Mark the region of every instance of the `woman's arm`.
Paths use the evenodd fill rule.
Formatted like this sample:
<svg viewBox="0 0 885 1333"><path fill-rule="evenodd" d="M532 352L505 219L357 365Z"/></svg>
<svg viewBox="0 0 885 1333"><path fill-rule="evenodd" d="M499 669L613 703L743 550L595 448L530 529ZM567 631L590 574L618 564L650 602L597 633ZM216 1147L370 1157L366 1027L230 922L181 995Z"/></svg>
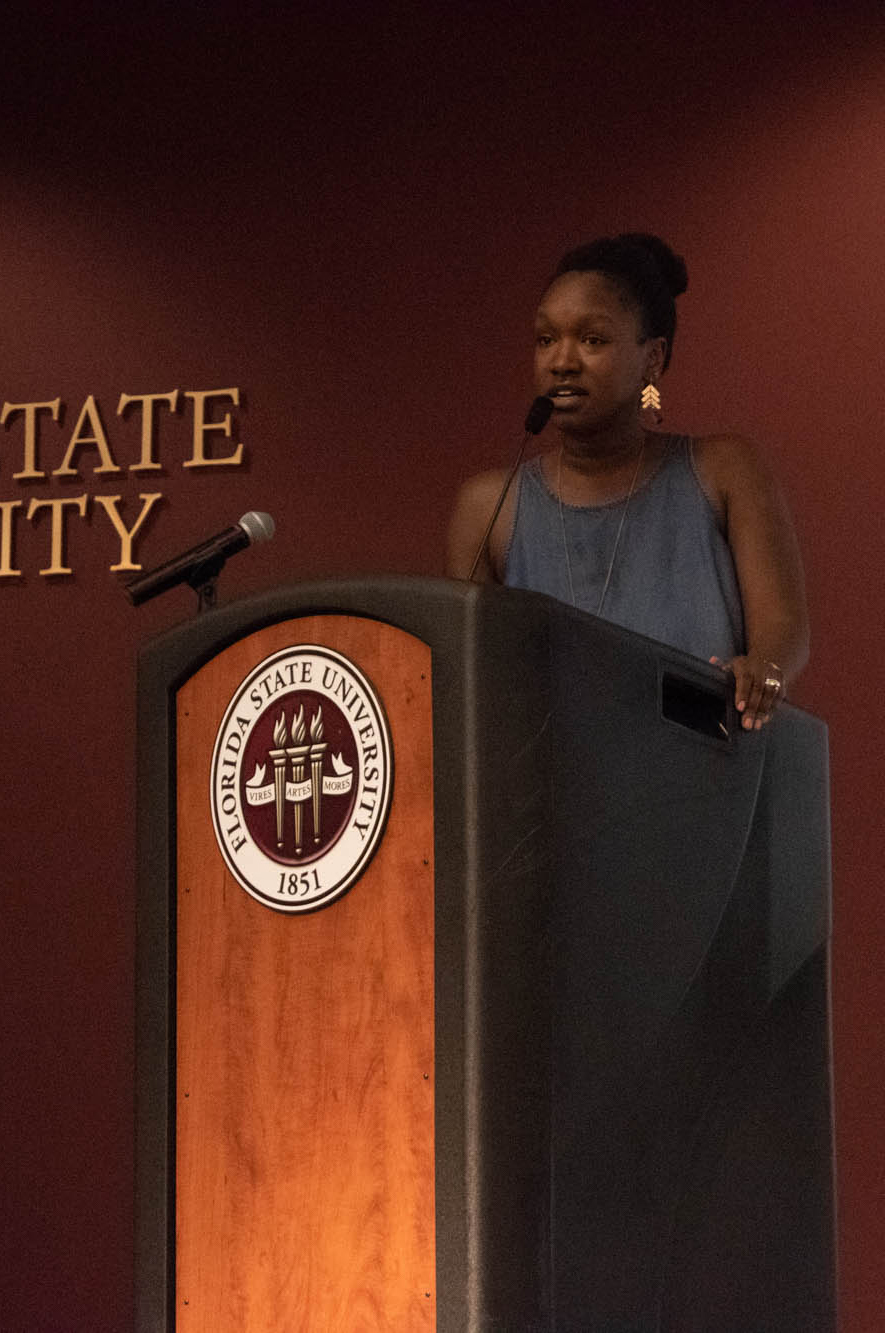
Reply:
<svg viewBox="0 0 885 1333"><path fill-rule="evenodd" d="M700 439L695 446L695 460L701 480L713 497L722 518L735 565L743 606L747 645L746 653L720 665L735 672L736 706L743 714L743 727L760 727L767 722L786 687L800 672L808 660L809 632L802 563L792 521L782 491L764 459L750 442L738 436L724 435ZM780 679L780 689L771 683Z"/></svg>
<svg viewBox="0 0 885 1333"><path fill-rule="evenodd" d="M468 479L460 488L448 529L446 551L446 572L449 577L466 579L499 496L506 474L502 471L492 471ZM516 481L510 489L474 575L476 581L501 581L505 533L509 531L513 521L512 504Z"/></svg>

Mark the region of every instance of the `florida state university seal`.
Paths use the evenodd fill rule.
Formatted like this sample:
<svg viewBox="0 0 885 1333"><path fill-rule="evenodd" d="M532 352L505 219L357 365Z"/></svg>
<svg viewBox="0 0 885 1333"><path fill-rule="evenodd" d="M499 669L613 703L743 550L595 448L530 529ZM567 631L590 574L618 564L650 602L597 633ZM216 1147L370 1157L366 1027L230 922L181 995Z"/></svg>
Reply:
<svg viewBox="0 0 885 1333"><path fill-rule="evenodd" d="M241 886L254 898L268 906L293 914L327 906L347 891L367 866L383 835L392 793L393 762L389 729L380 700L364 674L340 653L313 644L284 649L261 662L239 686L228 706L216 737L211 768L211 808L216 837L226 864Z"/></svg>

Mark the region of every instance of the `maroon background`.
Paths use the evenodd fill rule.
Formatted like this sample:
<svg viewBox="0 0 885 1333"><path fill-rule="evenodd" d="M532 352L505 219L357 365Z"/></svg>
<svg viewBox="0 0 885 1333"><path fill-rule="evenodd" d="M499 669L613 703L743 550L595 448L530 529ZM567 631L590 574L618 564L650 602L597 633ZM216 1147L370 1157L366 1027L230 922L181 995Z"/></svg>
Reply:
<svg viewBox="0 0 885 1333"><path fill-rule="evenodd" d="M269 857L283 865L297 867L306 866L328 851L341 834L354 802L360 779L360 760L353 732L346 717L337 704L321 693L297 687L273 697L249 736L240 770L240 798L250 833L258 845ZM277 848L275 801L259 806L248 806L246 790L258 764L265 767L264 785L275 783L274 766L268 752L275 747L273 733L281 713L285 716L286 728L284 747L293 745L291 734L293 720L303 706L304 712L305 736L303 744L310 745L310 725L321 711L322 739L327 744L323 756L323 775L331 777L335 772L331 757L338 754L353 771L353 783L350 793L340 796L323 795L321 821L322 845L315 849L312 800L302 803L304 840L301 856L295 856L293 804L285 804L284 848ZM309 753L305 758L302 780L313 780ZM292 762L287 758L284 770L287 782L293 781Z"/></svg>
<svg viewBox="0 0 885 1333"><path fill-rule="evenodd" d="M240 387L246 467L187 473L188 418L162 415L159 444L166 472L18 483L21 426L0 433L0 499L122 493L130 522L141 490L166 494L138 549L146 568L228 524L250 507L272 511L279 528L273 544L238 557L223 576L225 598L303 576L372 571L439 572L445 518L458 480L478 467L510 461L529 396L529 326L535 300L559 252L592 234L625 228L658 230L687 255L691 279L664 397L667 424L693 430L737 428L767 442L792 498L807 559L813 615L813 660L795 697L831 723L835 869L835 1031L843 1330L866 1333L885 1328L883 977L880 673L883 657L880 397L885 301L885 43L879 4L624 4L353 4L293 6L140 7L138 20L87 4L5 6L0 118L3 399L64 399L67 427L43 427L46 468L57 467L85 395L96 393L120 465L137 459L139 421L115 416L119 393ZM131 1326L132 1248L134 661L139 642L192 613L188 589L132 611L109 570L118 544L102 512L69 522L70 578L40 578L48 547L48 516L19 528L20 580L0 580L4 682L2 866L3 1184L0 1327L18 1333L124 1330Z"/></svg>

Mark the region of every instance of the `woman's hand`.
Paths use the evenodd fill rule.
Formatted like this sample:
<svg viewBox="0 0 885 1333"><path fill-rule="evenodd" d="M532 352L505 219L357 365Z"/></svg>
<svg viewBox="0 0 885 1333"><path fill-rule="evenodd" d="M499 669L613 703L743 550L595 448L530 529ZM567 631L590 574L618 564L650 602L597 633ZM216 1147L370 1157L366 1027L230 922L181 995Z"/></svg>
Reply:
<svg viewBox="0 0 885 1333"><path fill-rule="evenodd" d="M717 665L735 674L735 705L741 713L743 729L758 729L768 722L790 684L795 680L808 660L809 630L801 558L786 502L764 459L750 443L736 436L706 436L695 448L695 459L703 485L725 530L735 564L743 608L746 652L727 661L712 658Z"/></svg>
<svg viewBox="0 0 885 1333"><path fill-rule="evenodd" d="M785 679L783 670L775 663L756 654L751 653L743 656L737 656L726 662L714 656L709 659L711 663L735 676L735 707L742 715L742 728L758 730L770 720L778 704L784 696Z"/></svg>

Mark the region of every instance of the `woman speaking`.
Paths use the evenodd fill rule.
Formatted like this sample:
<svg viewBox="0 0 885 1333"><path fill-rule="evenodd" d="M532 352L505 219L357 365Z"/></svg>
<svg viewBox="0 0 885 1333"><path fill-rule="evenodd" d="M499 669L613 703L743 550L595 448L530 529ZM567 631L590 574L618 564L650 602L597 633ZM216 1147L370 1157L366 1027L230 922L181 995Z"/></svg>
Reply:
<svg viewBox="0 0 885 1333"><path fill-rule="evenodd" d="M563 256L535 314L535 392L550 399L556 444L520 467L484 545L483 538L506 476L497 470L468 479L461 489L449 529L447 568L452 577L467 577L481 544L476 577L543 593L712 662L735 675L735 703L746 729L762 727L808 658L808 626L801 561L791 519L777 483L753 444L734 434L694 437L661 431L660 381L669 364L676 324L675 300L687 287L686 265L659 237L631 233L586 244Z"/></svg>

